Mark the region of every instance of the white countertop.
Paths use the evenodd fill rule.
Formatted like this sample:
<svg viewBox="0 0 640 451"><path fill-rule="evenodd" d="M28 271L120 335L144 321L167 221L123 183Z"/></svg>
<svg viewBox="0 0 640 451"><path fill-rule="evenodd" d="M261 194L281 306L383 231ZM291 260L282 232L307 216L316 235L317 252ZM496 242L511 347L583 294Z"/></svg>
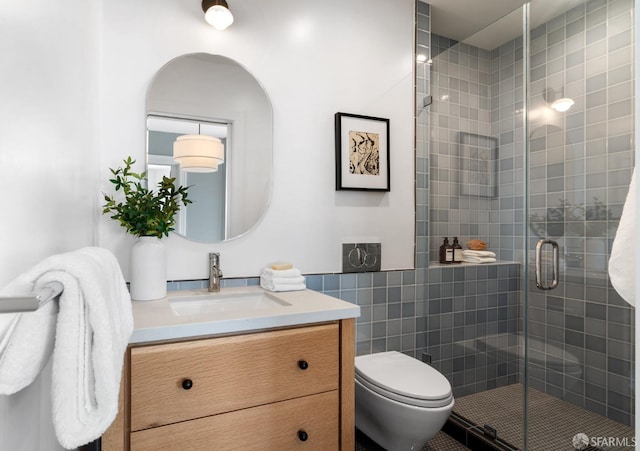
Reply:
<svg viewBox="0 0 640 451"><path fill-rule="evenodd" d="M220 293L208 293L206 289L174 291L169 292L166 298L154 301L132 301L134 321L134 330L129 343L138 343L241 332L359 317L361 307L311 290L271 293L257 286L222 288ZM244 297L258 298L261 293L266 293L271 300L259 308L224 310L194 313L184 310L179 315L172 306L185 305L185 301L193 303L193 300L210 296L212 301L224 301L228 306L236 298L241 302Z"/></svg>

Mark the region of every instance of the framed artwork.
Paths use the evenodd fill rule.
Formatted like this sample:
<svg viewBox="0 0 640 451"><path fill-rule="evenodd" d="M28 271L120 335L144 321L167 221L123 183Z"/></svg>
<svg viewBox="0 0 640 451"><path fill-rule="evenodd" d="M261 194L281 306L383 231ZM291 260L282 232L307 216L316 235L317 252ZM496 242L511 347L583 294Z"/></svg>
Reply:
<svg viewBox="0 0 640 451"><path fill-rule="evenodd" d="M336 182L336 190L390 191L390 164L389 141L389 119L380 118L344 113L335 113L335 120Z"/></svg>
<svg viewBox="0 0 640 451"><path fill-rule="evenodd" d="M498 193L497 167L498 161L498 141L495 137L486 136L463 132L459 132L460 190L461 195L492 198L497 197Z"/></svg>

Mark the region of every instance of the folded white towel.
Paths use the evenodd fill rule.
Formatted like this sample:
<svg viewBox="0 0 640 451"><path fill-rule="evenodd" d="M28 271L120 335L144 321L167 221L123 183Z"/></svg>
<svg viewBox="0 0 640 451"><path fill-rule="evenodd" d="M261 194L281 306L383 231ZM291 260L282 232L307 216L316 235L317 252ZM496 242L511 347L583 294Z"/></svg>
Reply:
<svg viewBox="0 0 640 451"><path fill-rule="evenodd" d="M471 256L463 255L463 260L464 262L473 263L492 263L496 262L496 258L492 257L487 257Z"/></svg>
<svg viewBox="0 0 640 451"><path fill-rule="evenodd" d="M49 257L19 278L19 282L28 281L37 286L54 281L60 282L64 288L59 300L59 311L56 328L53 355L52 378L53 423L59 443L65 448L73 449L92 441L101 436L116 416L124 353L133 329L133 321L130 298L118 262L108 250L97 248L84 248L77 251ZM22 319L32 314L22 314L9 339L12 342L26 335L28 331L20 331L23 325ZM40 346L41 337L33 340ZM8 343L7 351L14 344ZM31 335L38 335L32 330ZM55 309L55 303L50 303Z"/></svg>
<svg viewBox="0 0 640 451"><path fill-rule="evenodd" d="M490 251L468 250L463 250L463 256L476 257L485 257L496 258L496 254L494 252Z"/></svg>
<svg viewBox="0 0 640 451"><path fill-rule="evenodd" d="M262 271L262 275L273 277L278 277L282 278L287 277L297 277L301 276L301 272L298 269L294 268L283 270L276 270L266 267Z"/></svg>
<svg viewBox="0 0 640 451"><path fill-rule="evenodd" d="M275 292L294 291L302 290L306 289L306 284L305 282L294 284L274 284L264 280L262 277L260 283L261 287L269 291Z"/></svg>
<svg viewBox="0 0 640 451"><path fill-rule="evenodd" d="M296 284L305 283L305 276L289 277L273 277L262 275L261 279L268 283L276 285L285 284Z"/></svg>
<svg viewBox="0 0 640 451"><path fill-rule="evenodd" d="M624 205L617 231L612 246L608 269L609 275L612 285L622 298L631 305L635 307L636 297L636 213L636 172L634 168L629 189Z"/></svg>

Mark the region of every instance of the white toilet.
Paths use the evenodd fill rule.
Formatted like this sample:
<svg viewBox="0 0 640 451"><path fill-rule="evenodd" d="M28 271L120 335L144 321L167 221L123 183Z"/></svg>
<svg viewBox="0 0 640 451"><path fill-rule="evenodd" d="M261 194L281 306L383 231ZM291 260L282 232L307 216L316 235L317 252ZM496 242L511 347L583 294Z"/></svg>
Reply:
<svg viewBox="0 0 640 451"><path fill-rule="evenodd" d="M355 357L355 381L356 427L373 440L388 451L418 450L441 429L453 409L454 401L449 381L434 368L420 361L399 352L393 351Z"/></svg>

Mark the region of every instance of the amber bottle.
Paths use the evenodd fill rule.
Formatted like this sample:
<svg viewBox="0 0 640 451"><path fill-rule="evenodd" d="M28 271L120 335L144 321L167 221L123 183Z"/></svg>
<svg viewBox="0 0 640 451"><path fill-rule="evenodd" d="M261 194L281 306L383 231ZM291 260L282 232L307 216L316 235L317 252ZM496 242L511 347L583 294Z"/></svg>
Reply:
<svg viewBox="0 0 640 451"><path fill-rule="evenodd" d="M454 237L452 248L453 252L453 263L458 264L462 263L463 259L463 249L461 245L459 244L458 239L457 237Z"/></svg>
<svg viewBox="0 0 640 451"><path fill-rule="evenodd" d="M439 249L439 262L442 264L449 264L453 263L453 247L449 244L448 237L444 237L443 243Z"/></svg>

